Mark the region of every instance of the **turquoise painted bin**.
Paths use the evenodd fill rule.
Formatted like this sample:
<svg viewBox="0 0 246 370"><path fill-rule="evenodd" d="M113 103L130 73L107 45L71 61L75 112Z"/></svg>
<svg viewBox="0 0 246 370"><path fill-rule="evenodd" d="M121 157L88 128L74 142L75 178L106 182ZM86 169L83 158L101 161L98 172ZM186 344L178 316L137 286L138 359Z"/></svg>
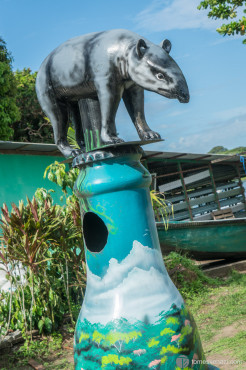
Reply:
<svg viewBox="0 0 246 370"><path fill-rule="evenodd" d="M82 167L75 186L75 193L80 198L87 267L87 285L85 297L76 326L74 348L75 370L118 369L181 369L185 368L206 369L207 365L197 363L205 360L196 326L192 317L188 311L181 296L168 275L162 259L149 190L151 179L149 172L140 163L140 154L127 154L119 157L93 162Z"/></svg>

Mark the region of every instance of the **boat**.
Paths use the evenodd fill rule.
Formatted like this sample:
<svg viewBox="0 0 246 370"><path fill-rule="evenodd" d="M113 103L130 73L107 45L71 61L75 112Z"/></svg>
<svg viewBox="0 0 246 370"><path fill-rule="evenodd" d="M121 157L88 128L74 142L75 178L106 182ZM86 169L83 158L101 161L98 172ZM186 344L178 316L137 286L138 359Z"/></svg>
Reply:
<svg viewBox="0 0 246 370"><path fill-rule="evenodd" d="M145 152L144 162L153 177L152 188L163 194L170 214L167 228L162 222L156 222L160 243L163 254L167 254L171 251L181 251L197 259L246 258L246 209L245 190L243 181L246 176L244 162L239 155L203 154L160 152Z"/></svg>
<svg viewBox="0 0 246 370"><path fill-rule="evenodd" d="M173 251L184 252L188 255L198 260L213 259L242 258L246 258L246 218L236 218L234 219L199 221L179 221L169 222L168 229L166 230L162 222L157 223L157 228L161 247L165 255Z"/></svg>

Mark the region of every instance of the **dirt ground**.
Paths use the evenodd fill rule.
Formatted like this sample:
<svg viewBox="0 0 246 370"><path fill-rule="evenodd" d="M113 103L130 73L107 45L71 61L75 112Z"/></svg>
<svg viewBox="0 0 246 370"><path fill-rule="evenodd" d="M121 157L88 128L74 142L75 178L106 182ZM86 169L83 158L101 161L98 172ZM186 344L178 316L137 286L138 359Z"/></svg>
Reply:
<svg viewBox="0 0 246 370"><path fill-rule="evenodd" d="M246 331L246 324L242 325L235 325L235 324L227 326L221 329L211 340L207 342L203 341L203 348L206 354L206 359L208 362L222 370L239 369L246 369L246 363L238 363L238 359L234 357L230 350L227 349L223 350L219 353L211 353L213 347L213 343L218 341L223 338L233 338L237 334L242 331Z"/></svg>

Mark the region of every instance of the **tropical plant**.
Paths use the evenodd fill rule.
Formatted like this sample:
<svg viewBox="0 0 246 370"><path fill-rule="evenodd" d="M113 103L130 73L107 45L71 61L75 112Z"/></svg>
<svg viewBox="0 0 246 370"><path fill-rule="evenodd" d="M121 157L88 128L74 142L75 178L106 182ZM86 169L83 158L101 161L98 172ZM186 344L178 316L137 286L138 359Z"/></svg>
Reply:
<svg viewBox="0 0 246 370"><path fill-rule="evenodd" d="M168 203L165 199L164 193L158 192L154 190L150 191L151 200L154 212L156 218L159 222L163 221L166 231L168 228L168 224L170 217L174 214L173 210L173 206L169 201Z"/></svg>
<svg viewBox="0 0 246 370"><path fill-rule="evenodd" d="M45 169L44 178L48 178L51 182L53 182L59 186L60 186L62 191L65 196L69 195L73 189L74 184L77 178L79 173L79 169L75 168L72 168L68 169L64 163L61 163L57 161L54 162Z"/></svg>
<svg viewBox="0 0 246 370"><path fill-rule="evenodd" d="M0 258L11 285L10 293L4 293L3 305L0 304L0 332L6 333L9 328L23 330L25 334L34 327L42 332L50 332L58 327L62 322L64 315L68 315L72 325L77 316L76 305L80 306L83 298L86 279L81 225L76 204L70 199L66 207L53 205L50 193L44 189L38 189L32 201L28 199L26 205L21 201L18 206L13 204L11 213L5 204L2 209L3 218L0 226L2 230L2 244ZM5 321L8 316L8 322Z"/></svg>

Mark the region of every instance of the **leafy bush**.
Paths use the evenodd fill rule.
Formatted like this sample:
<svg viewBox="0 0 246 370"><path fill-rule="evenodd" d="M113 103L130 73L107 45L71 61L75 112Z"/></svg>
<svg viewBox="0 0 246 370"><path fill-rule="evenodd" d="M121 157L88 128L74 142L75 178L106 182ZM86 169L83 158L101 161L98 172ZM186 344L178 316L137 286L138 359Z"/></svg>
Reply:
<svg viewBox="0 0 246 370"><path fill-rule="evenodd" d="M55 183L56 184L61 187L61 189L65 196L67 196L69 191L68 189L73 190L74 184L77 178L79 173L79 169L75 168L66 169L66 165L64 163L60 163L56 160L55 162L48 166L45 171L44 175L44 179L47 176L50 181ZM74 201L77 199L74 195L73 197Z"/></svg>
<svg viewBox="0 0 246 370"><path fill-rule="evenodd" d="M44 189L38 189L32 201L28 199L26 205L21 201L18 206L12 203L13 211L9 211L5 204L2 209L3 217L0 226L2 230L0 260L3 265L11 285L11 292L2 294L0 308L0 334L5 334L9 328L22 330L25 334L34 327L41 332L50 332L58 328L64 319L64 315L68 315L69 319L73 325L84 295L85 279L85 269L83 243L81 227L79 206L75 199L68 197L66 206L53 205L50 193Z"/></svg>
<svg viewBox="0 0 246 370"><path fill-rule="evenodd" d="M196 265L194 261L176 252L171 252L168 256L164 257L165 264L169 274L172 280L182 295L186 298L191 298L198 293L205 292L208 288L210 286L219 284L219 281L217 279L213 279L205 275L203 271Z"/></svg>

